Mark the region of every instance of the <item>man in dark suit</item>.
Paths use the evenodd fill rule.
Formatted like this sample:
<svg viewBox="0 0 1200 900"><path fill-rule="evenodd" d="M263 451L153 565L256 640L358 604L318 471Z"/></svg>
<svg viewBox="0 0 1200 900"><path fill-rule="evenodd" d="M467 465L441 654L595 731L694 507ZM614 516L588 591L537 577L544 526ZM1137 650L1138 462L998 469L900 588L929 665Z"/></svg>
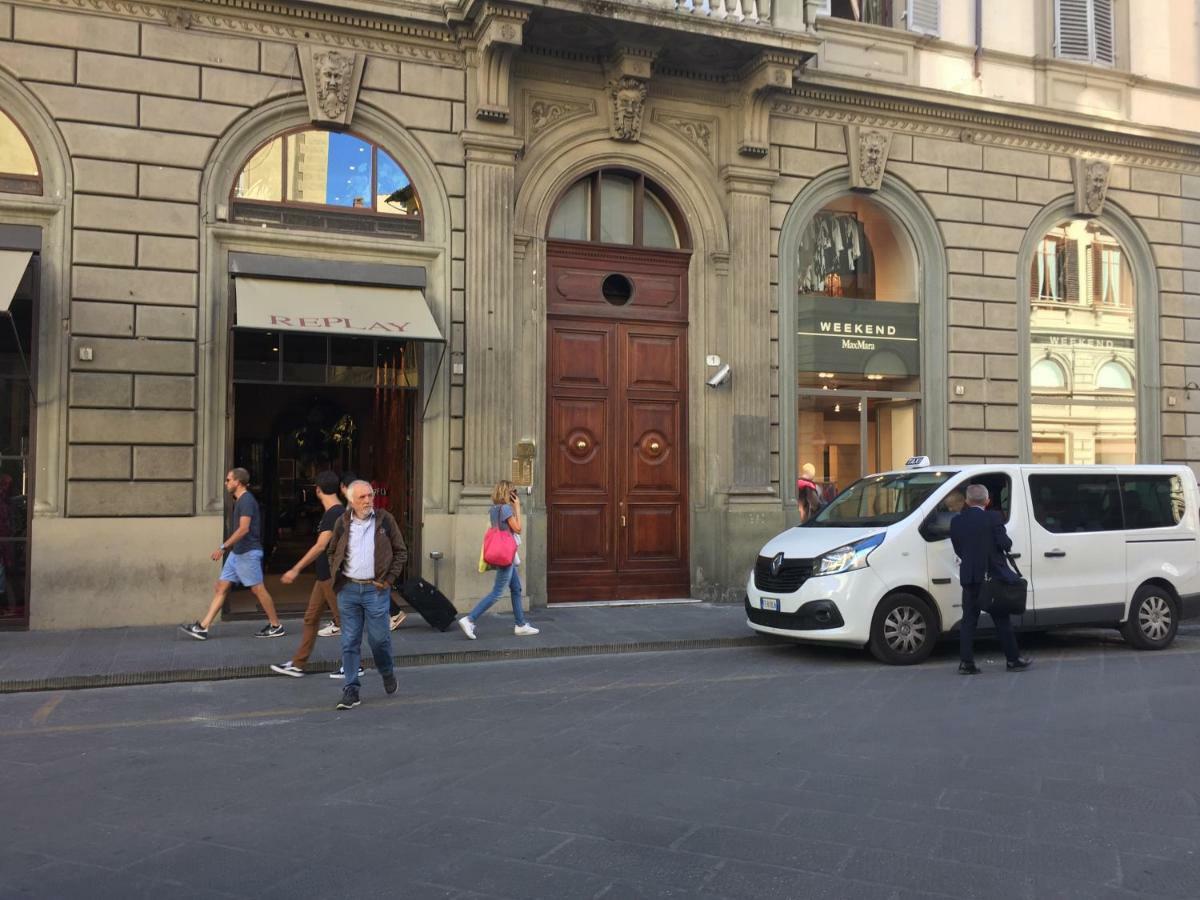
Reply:
<svg viewBox="0 0 1200 900"><path fill-rule="evenodd" d="M966 507L950 522L950 535L953 548L960 561L960 583L962 587L962 620L960 626L960 659L959 674L972 675L980 672L973 659L973 643L980 613L979 596L985 577L1008 582L1015 581L1017 577L1008 565L1005 556L1012 546L1000 513L986 509L989 497L987 488L981 484L971 484L966 489ZM1020 671L1030 666L1030 660L1020 656L1010 617L1007 613L992 616L1006 656L1008 671Z"/></svg>

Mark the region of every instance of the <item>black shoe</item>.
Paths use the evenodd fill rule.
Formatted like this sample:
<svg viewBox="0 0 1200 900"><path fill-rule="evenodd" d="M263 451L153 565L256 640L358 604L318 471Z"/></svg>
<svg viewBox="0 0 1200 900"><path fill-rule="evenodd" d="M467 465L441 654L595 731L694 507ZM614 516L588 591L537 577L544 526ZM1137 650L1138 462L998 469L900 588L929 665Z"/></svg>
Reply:
<svg viewBox="0 0 1200 900"><path fill-rule="evenodd" d="M185 625L180 625L179 628L182 632L195 639L203 641L208 639L208 630L202 627L198 621L193 623Z"/></svg>
<svg viewBox="0 0 1200 900"><path fill-rule="evenodd" d="M336 709L341 710L347 710L352 709L360 705L359 693L357 688L353 686L345 686L341 699L337 704Z"/></svg>
<svg viewBox="0 0 1200 900"><path fill-rule="evenodd" d="M1031 659L1022 657L1018 657L1015 661L1007 661L1006 666L1008 671L1021 671L1027 669L1032 663Z"/></svg>
<svg viewBox="0 0 1200 900"><path fill-rule="evenodd" d="M981 670L973 663L961 662L958 668L958 674L963 675L973 675L980 674Z"/></svg>
<svg viewBox="0 0 1200 900"><path fill-rule="evenodd" d="M286 632L281 624L277 625L272 625L268 623L254 635L260 638L272 638L285 636Z"/></svg>
<svg viewBox="0 0 1200 900"><path fill-rule="evenodd" d="M383 675L383 683L386 693L390 695L396 692L397 688L397 680L394 673Z"/></svg>

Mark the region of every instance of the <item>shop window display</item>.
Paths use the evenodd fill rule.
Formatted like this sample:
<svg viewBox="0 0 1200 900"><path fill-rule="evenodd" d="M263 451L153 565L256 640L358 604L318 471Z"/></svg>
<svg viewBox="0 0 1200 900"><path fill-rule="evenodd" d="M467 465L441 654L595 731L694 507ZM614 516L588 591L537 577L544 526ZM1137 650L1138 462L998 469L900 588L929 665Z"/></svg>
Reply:
<svg viewBox="0 0 1200 900"><path fill-rule="evenodd" d="M1033 460L1039 462L1128 464L1136 462L1136 325L1133 276L1126 255L1118 240L1095 220L1071 220L1055 226L1041 239L1029 269Z"/></svg>
<svg viewBox="0 0 1200 900"><path fill-rule="evenodd" d="M920 320L914 247L906 230L891 214L869 198L851 194L833 201L813 216L802 231L795 258L797 288L795 330L797 403L797 498L801 498L814 481L824 502L866 473L896 468L920 450ZM802 519L806 515L805 504L798 501Z"/></svg>
<svg viewBox="0 0 1200 900"><path fill-rule="evenodd" d="M281 586L274 578L289 568L311 544L322 510L313 488L317 473L328 468L338 473L352 472L370 481L376 489L376 506L392 510L410 547L416 546L417 419L421 345L416 342L333 337L308 333L235 330L233 362L235 412L254 410L253 415L235 415L233 458L252 472L251 488L263 506L264 569L281 611L302 609L308 593L308 585ZM253 611L253 600L235 592L229 603L231 615Z"/></svg>

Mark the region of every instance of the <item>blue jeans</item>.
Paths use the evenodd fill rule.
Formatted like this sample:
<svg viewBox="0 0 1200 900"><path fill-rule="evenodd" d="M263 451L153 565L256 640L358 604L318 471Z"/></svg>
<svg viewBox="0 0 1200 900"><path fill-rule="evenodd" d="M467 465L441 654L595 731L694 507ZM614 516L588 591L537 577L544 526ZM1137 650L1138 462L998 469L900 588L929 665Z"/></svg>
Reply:
<svg viewBox="0 0 1200 900"><path fill-rule="evenodd" d="M378 671L383 677L393 673L393 664L389 617L390 590L380 590L372 585L349 582L343 586L337 595L341 629L342 662L346 685L358 687L360 682L357 674L361 657L361 644L365 622L368 642Z"/></svg>
<svg viewBox="0 0 1200 900"><path fill-rule="evenodd" d="M526 625L522 607L522 584L515 564L504 568L497 568L493 588L476 606L469 615L470 621L475 622L499 599L506 587L510 588L514 618L517 626Z"/></svg>

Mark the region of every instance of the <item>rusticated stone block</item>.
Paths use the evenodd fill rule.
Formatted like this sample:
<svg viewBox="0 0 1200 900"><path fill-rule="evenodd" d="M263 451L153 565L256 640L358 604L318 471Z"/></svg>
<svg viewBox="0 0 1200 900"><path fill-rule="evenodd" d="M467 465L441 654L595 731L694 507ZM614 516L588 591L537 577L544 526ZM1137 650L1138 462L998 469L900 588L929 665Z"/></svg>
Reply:
<svg viewBox="0 0 1200 900"><path fill-rule="evenodd" d="M178 376L139 374L135 376L133 398L134 405L140 409L158 408L163 409L195 409L195 378L190 376Z"/></svg>
<svg viewBox="0 0 1200 900"><path fill-rule="evenodd" d="M96 87L105 87L144 93L195 98L199 96L200 70L197 66L89 52L80 52L78 60L78 78L80 83Z"/></svg>
<svg viewBox="0 0 1200 900"><path fill-rule="evenodd" d="M142 27L142 56L147 57L254 71L258 69L259 61L258 43L254 40L235 38L226 33L212 34L196 31L188 31L145 24Z"/></svg>
<svg viewBox="0 0 1200 900"><path fill-rule="evenodd" d="M153 232L194 237L198 230L198 215L195 207L183 204L113 197L103 197L76 195L75 200L76 226L80 227L135 232Z"/></svg>
<svg viewBox="0 0 1200 900"><path fill-rule="evenodd" d="M138 480L189 479L194 478L194 447L145 446L133 447L133 477Z"/></svg>
<svg viewBox="0 0 1200 900"><path fill-rule="evenodd" d="M80 481L69 483L67 493L67 513L73 517L98 516L179 516L191 515L193 511L193 481L167 482L126 482Z"/></svg>
<svg viewBox="0 0 1200 900"><path fill-rule="evenodd" d="M170 269L195 272L198 266L198 241L190 238L173 238L149 235L140 235L137 239L137 264L142 267L157 269Z"/></svg>
<svg viewBox="0 0 1200 900"><path fill-rule="evenodd" d="M196 333L196 311L191 308L181 308L138 305L136 313L136 333L138 337L188 339L194 338Z"/></svg>
<svg viewBox="0 0 1200 900"><path fill-rule="evenodd" d="M189 411L135 410L106 410L72 409L69 416L69 438L72 443L109 443L132 442L142 444L191 444L194 440L195 415Z"/></svg>
<svg viewBox="0 0 1200 900"><path fill-rule="evenodd" d="M131 449L128 445L90 445L76 444L69 447L68 460L68 479L114 479L129 480L131 469L130 465Z"/></svg>
<svg viewBox="0 0 1200 900"><path fill-rule="evenodd" d="M134 54L138 52L138 24L134 21L22 6L14 8L14 22L13 33L16 40L33 43L112 51L117 53Z"/></svg>
<svg viewBox="0 0 1200 900"><path fill-rule="evenodd" d="M133 391L132 376L125 373L75 372L70 374L70 403L72 407L128 408L132 405Z"/></svg>
<svg viewBox="0 0 1200 900"><path fill-rule="evenodd" d="M133 306L125 303L92 302L76 300L71 303L71 334L79 335L129 336L133 334Z"/></svg>
<svg viewBox="0 0 1200 900"><path fill-rule="evenodd" d="M139 269L116 269L76 265L74 291L76 296L88 299L151 303L160 305L195 306L197 294L196 275L192 273L168 272Z"/></svg>
<svg viewBox="0 0 1200 900"><path fill-rule="evenodd" d="M136 238L132 235L99 231L92 231L80 229L74 232L73 249L75 263L133 267L135 263Z"/></svg>
<svg viewBox="0 0 1200 900"><path fill-rule="evenodd" d="M412 62L401 62L401 90L407 94L462 101L466 99L465 73L459 69Z"/></svg>
<svg viewBox="0 0 1200 900"><path fill-rule="evenodd" d="M73 369L85 371L92 370L174 374L193 374L195 366L195 347L191 342L91 337L73 337L71 343L71 364ZM91 348L93 357L91 361L79 360L79 351L81 347Z"/></svg>

